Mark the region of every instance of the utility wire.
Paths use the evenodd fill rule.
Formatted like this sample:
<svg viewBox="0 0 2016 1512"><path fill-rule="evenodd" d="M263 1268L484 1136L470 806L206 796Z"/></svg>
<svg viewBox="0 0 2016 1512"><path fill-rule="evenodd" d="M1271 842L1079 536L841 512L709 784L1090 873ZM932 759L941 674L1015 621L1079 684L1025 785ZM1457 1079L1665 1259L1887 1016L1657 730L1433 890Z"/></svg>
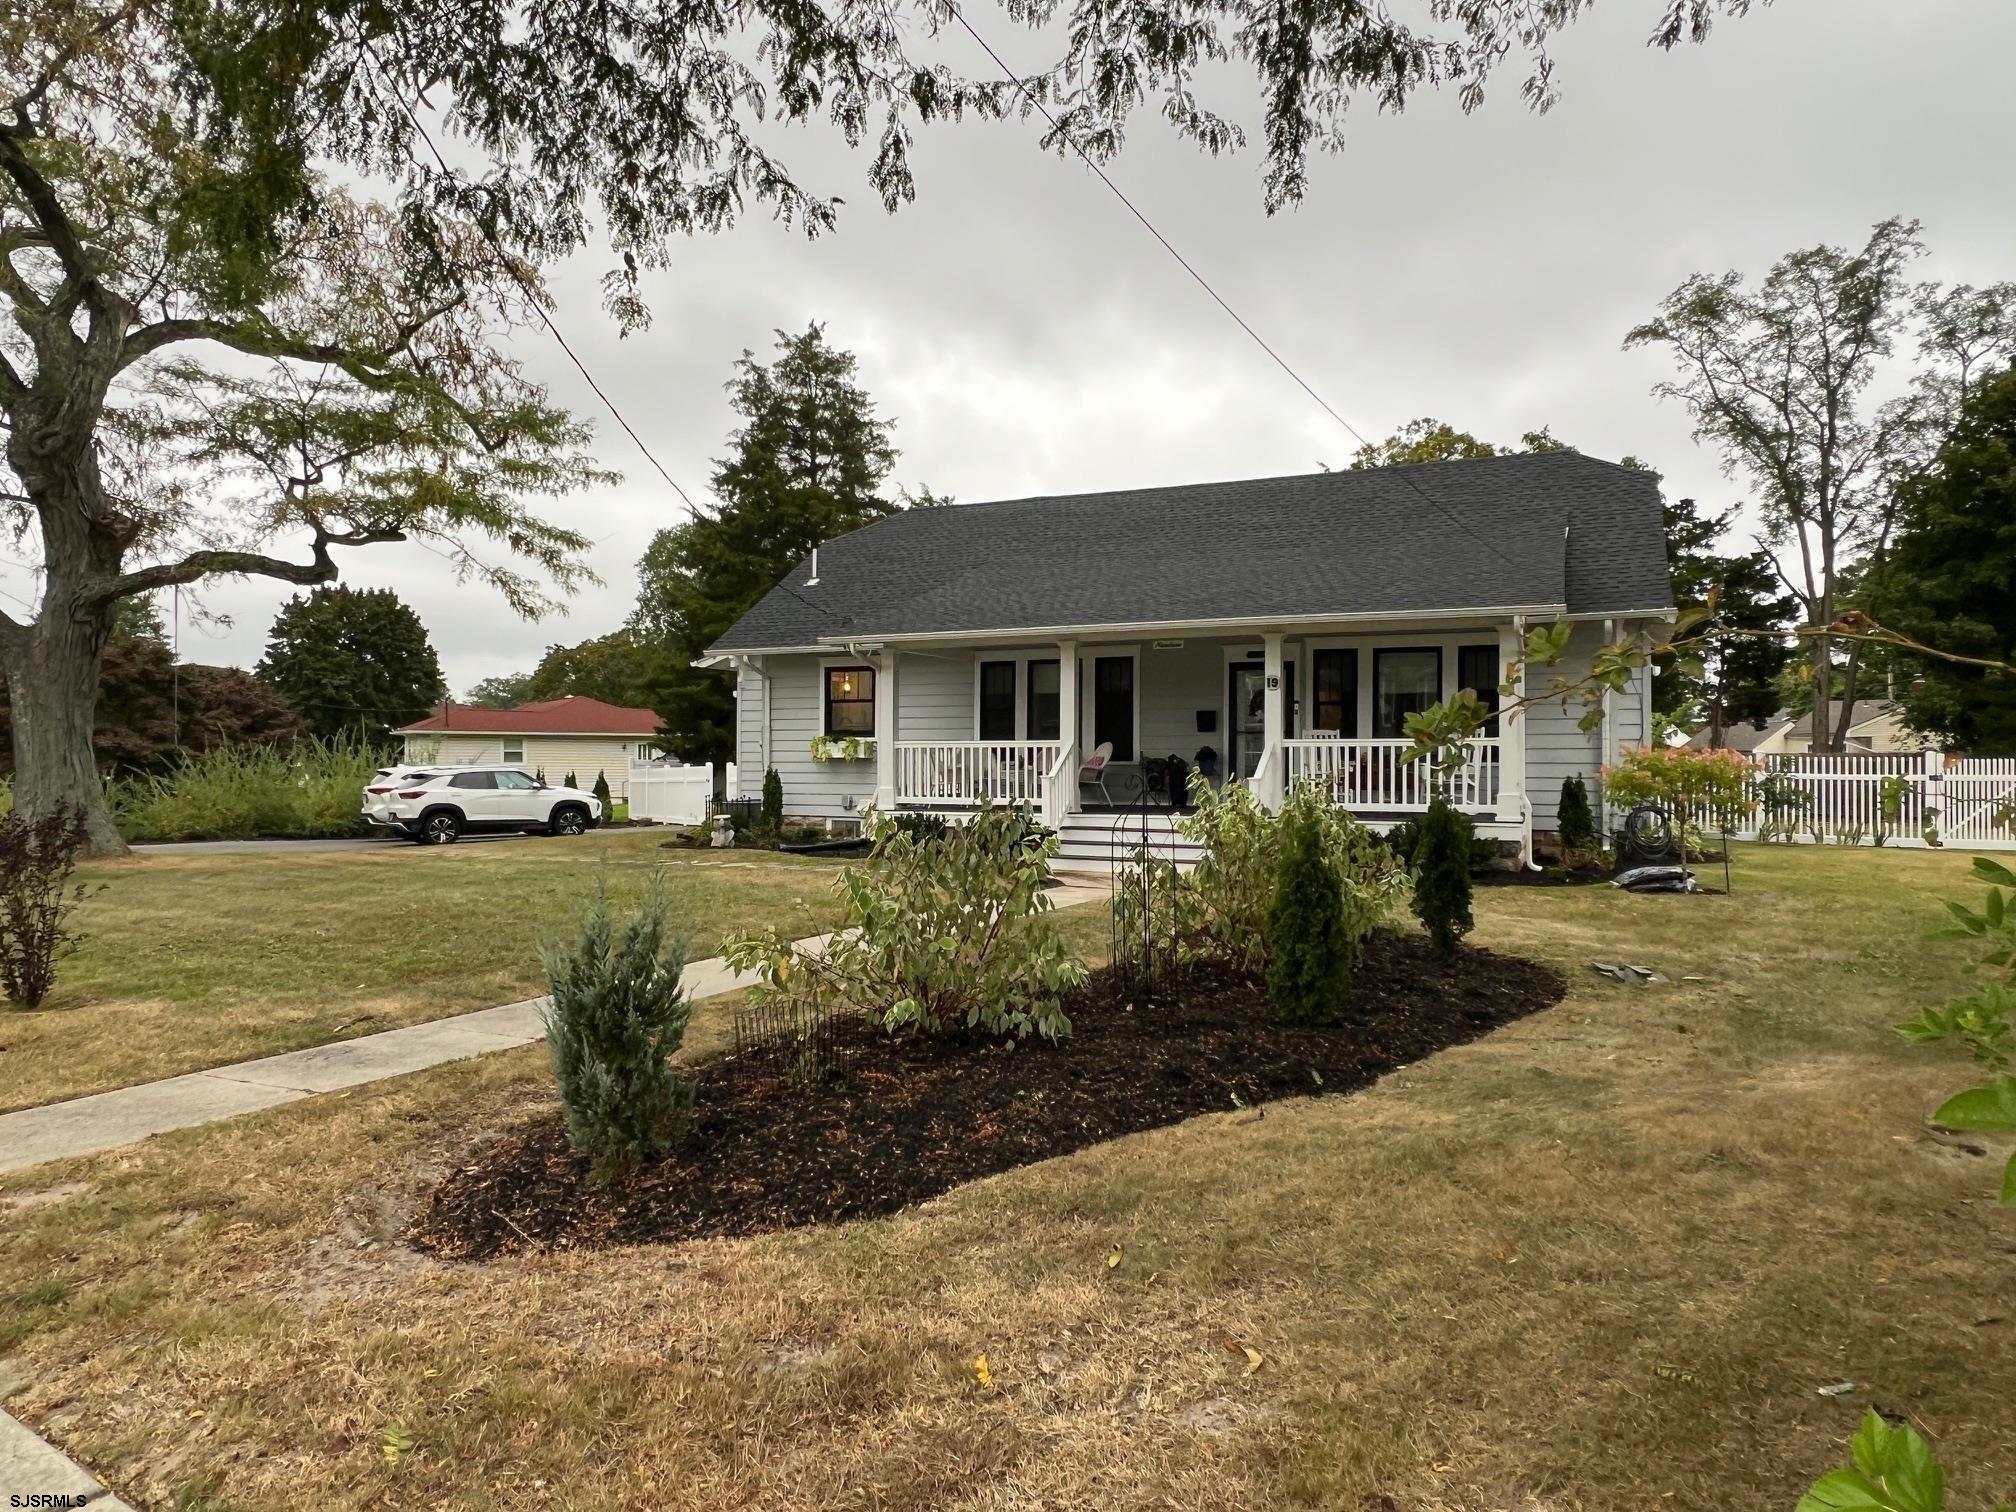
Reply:
<svg viewBox="0 0 2016 1512"><path fill-rule="evenodd" d="M1001 71L1002 75L1049 124L1103 184L1224 313L1331 419L1364 447L1372 444L1275 350L1138 207L1071 133L1065 132L1055 116L969 21L957 0L947 0L952 16ZM1521 566L1448 504L1431 496L1401 469L1393 469L1392 475L1515 570Z"/></svg>
<svg viewBox="0 0 2016 1512"><path fill-rule="evenodd" d="M520 270L516 261L502 245L492 230L479 219L476 227L498 254L510 275L523 291L533 312L580 373L591 389L646 459L688 507L698 514L698 508L649 447L573 348L543 305L540 292ZM452 174L444 156L423 124L395 88L392 92L394 102L431 153L443 173Z"/></svg>

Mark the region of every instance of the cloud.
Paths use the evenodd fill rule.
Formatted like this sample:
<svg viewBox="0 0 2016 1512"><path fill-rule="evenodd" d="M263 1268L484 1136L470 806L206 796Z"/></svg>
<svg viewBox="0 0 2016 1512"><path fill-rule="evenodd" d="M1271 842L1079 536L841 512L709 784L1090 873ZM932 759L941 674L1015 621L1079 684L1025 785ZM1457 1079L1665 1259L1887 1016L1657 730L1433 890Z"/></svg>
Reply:
<svg viewBox="0 0 2016 1512"><path fill-rule="evenodd" d="M1854 242L1891 213L1922 217L1933 253L1925 274L1979 282L2012 275L2016 198L1997 192L2010 124L2004 60L2016 53L2016 8L1949 1L1831 0L1824 8L1783 4L1719 26L1707 46L1660 54L1642 46L1648 6L1598 6L1556 48L1564 99L1546 118L1524 111L1509 73L1469 118L1445 92L1396 117L1355 111L1347 153L1315 163L1307 203L1273 218L1262 213L1257 154L1206 159L1145 117L1111 172L1141 207L1315 389L1367 437L1427 414L1506 441L1542 425L1596 455L1640 455L1664 471L1669 490L1725 505L1743 494L1691 440L1685 414L1647 395L1667 370L1657 353L1620 351L1621 335L1688 273L1738 267L1758 273L1782 252L1817 241ZM861 358L862 382L898 423L899 479L967 499L1300 471L1345 461L1356 444L1243 335L1085 168L1037 150L1034 123L968 123L930 128L919 138L919 203L887 217L831 134L793 130L772 144L849 201L838 232L812 241L753 216L727 235L684 242L648 284L658 319L649 331L619 341L598 308L599 257L578 258L555 277L568 337L671 473L698 497L733 422L721 387L738 352L815 318ZM374 548L345 560L348 580L394 588L423 615L456 687L534 663L544 645L606 632L629 612L637 554L681 506L543 334L526 333L519 351L562 400L597 421L600 455L627 479L564 506L569 520L599 540L592 559L607 586L582 593L569 617L531 625L415 547ZM212 585L205 598L235 621L215 642L184 643L200 659L251 664L285 587L252 581ZM1043 49L999 16L980 25L1014 58ZM1205 82L1252 121L1251 91L1222 71ZM948 39L948 59L978 69L979 54ZM25 592L25 575L10 567L0 589Z"/></svg>

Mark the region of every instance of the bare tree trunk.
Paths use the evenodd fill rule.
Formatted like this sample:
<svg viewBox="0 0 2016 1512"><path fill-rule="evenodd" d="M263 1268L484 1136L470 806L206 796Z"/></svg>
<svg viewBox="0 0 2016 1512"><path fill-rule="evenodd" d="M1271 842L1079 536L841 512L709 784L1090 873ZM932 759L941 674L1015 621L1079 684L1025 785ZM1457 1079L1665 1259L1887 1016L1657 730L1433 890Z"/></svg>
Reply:
<svg viewBox="0 0 2016 1512"><path fill-rule="evenodd" d="M109 625L92 626L46 605L42 616L22 635L8 638L4 659L11 699L15 807L27 818L43 817L64 804L81 811L88 826L90 855L123 855L127 848L115 826L97 768L92 741L101 657Z"/></svg>

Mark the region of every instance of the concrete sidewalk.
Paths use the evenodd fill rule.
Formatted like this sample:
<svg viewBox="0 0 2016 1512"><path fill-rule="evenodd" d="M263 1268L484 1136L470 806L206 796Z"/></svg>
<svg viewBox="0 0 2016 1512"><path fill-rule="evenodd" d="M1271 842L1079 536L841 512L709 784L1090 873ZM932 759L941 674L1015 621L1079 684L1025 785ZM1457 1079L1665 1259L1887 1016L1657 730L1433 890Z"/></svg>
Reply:
<svg viewBox="0 0 2016 1512"><path fill-rule="evenodd" d="M437 1066L451 1061L522 1046L543 1039L542 997L16 1112L0 1115L0 1173L116 1147L158 1134L260 1110ZM695 1001L719 996L750 984L754 974L735 974L719 957L688 964L681 981ZM810 949L822 949L829 936L821 935L797 942Z"/></svg>
<svg viewBox="0 0 2016 1512"><path fill-rule="evenodd" d="M11 1113L0 1115L0 1173L110 1149L155 1135L295 1102L325 1093L420 1071L456 1060L518 1047L543 1039L542 997ZM720 996L751 984L755 975L733 973L719 957L688 964L681 980L694 1001ZM1070 881L1050 892L1060 909L1108 899L1111 886ZM803 948L822 950L830 936L820 935L796 942Z"/></svg>

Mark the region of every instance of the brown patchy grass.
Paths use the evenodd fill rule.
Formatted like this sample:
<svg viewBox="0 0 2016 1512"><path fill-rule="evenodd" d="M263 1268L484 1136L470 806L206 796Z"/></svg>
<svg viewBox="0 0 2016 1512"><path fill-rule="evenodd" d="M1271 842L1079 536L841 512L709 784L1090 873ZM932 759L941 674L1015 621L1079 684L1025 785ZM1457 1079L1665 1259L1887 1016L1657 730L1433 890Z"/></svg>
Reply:
<svg viewBox="0 0 2016 1512"><path fill-rule="evenodd" d="M1958 1055L1908 1049L1886 1027L1960 979L1952 956L1923 940L1943 896L1969 892L1958 855L1743 851L1733 899L1629 898L1604 890L1480 893L1480 942L1554 960L1575 982L1565 1004L1347 1096L1206 1117L977 1183L896 1218L761 1238L457 1266L424 1262L394 1241L405 1199L471 1140L550 1095L541 1051L513 1052L15 1177L0 1242L0 1347L28 1384L7 1406L95 1466L132 1502L163 1505L907 1508L1394 1507L1410 1512L1788 1508L1872 1402L1912 1417L1955 1467L1957 1512L2015 1486L2016 1216L1992 1204L1998 1162L1930 1137L1923 1116L1969 1073ZM1592 956L1656 965L1673 985L1625 989L1587 972ZM414 1447L389 1464L383 1446L396 1428ZM1859 1389L1837 1401L1816 1389L1846 1378ZM1097 939L1090 909L1069 926Z"/></svg>
<svg viewBox="0 0 2016 1512"><path fill-rule="evenodd" d="M824 931L835 917L832 863L750 851L716 854L664 850L665 830L645 830L439 848L394 844L373 851L141 855L81 869L90 894L77 919L84 947L60 968L57 990L39 1012L0 1010L0 1112L374 1032L525 998L544 990L535 950L541 936L571 931L604 874L618 903L633 904L654 873L662 875L693 959L714 954L725 933L773 923L800 935Z"/></svg>

